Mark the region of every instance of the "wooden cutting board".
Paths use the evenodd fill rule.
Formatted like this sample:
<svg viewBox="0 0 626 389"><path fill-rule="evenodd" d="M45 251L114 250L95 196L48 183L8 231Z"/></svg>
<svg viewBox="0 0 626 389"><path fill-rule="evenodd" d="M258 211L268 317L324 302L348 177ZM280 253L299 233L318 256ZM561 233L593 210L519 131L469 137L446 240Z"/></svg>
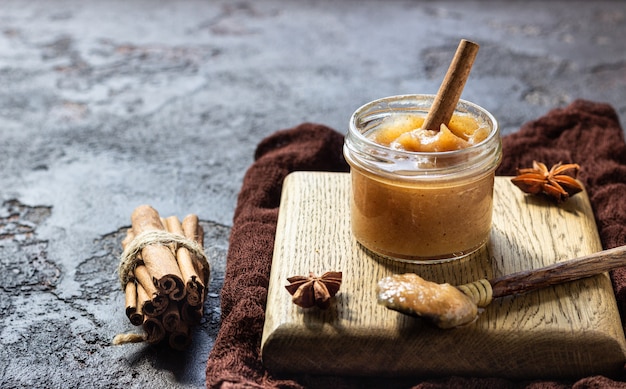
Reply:
<svg viewBox="0 0 626 389"><path fill-rule="evenodd" d="M261 348L263 363L273 372L304 372L313 374L438 376L445 375L497 376L511 378L574 378L597 374L612 374L621 370L625 362L626 343L608 273L515 297L496 299L482 313L477 321L464 327L446 330L439 329L418 318L406 316L377 304L375 291L378 280L390 274L413 272L429 280L456 285L543 266L599 251L601 246L589 200L585 192L576 195L560 206L543 199L526 195L511 184L509 177L497 177L495 182L493 231L486 247L465 259L449 263L424 265L406 264L372 256L355 241L350 232L349 203L350 181L347 173L296 172L288 176L284 184L278 222ZM343 272L343 285L328 310L302 309L291 302L291 297L285 288L287 276L321 274L330 270Z"/></svg>

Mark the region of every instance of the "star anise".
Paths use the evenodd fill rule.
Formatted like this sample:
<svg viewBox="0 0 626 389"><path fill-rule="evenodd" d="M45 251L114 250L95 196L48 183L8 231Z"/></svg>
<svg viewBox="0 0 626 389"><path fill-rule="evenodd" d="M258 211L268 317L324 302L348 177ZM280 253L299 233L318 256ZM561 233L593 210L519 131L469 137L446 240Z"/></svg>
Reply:
<svg viewBox="0 0 626 389"><path fill-rule="evenodd" d="M512 179L513 184L519 187L522 191L532 194L544 194L560 203L566 200L570 197L583 190L582 185L575 178L580 167L578 164L563 164L560 162L556 164L549 170L544 163L533 161L533 168L518 169L518 175ZM565 173L573 169L573 173L567 174Z"/></svg>
<svg viewBox="0 0 626 389"><path fill-rule="evenodd" d="M340 287L342 279L342 272L326 272L320 277L315 276L313 273L309 273L309 276L293 276L286 279L291 283L285 286L292 296L293 303L304 308L308 308L316 306L322 309L327 309L330 305L330 300L338 291Z"/></svg>

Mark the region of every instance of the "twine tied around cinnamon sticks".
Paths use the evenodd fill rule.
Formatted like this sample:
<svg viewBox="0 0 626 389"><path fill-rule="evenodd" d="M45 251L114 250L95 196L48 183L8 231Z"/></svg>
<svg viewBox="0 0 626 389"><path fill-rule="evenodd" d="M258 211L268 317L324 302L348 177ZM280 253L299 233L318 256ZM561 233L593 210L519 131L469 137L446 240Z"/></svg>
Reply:
<svg viewBox="0 0 626 389"><path fill-rule="evenodd" d="M155 344L167 339L170 346L175 349L184 349L191 342L190 327L199 323L202 316L210 272L210 266L203 248L203 240L204 232L198 221L197 216L192 214L185 217L182 222L175 216L162 219L154 208L148 205L143 205L136 208L131 216L132 225L122 243L124 249L118 269L120 284L125 293L126 314L132 324L137 326L142 325L144 333L118 334L113 341L113 345L146 341Z"/></svg>

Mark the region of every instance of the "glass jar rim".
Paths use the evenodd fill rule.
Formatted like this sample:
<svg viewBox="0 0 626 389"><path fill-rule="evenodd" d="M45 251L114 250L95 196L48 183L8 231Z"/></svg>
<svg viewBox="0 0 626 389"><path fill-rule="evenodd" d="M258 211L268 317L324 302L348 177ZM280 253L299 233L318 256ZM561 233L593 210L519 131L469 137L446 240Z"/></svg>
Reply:
<svg viewBox="0 0 626 389"><path fill-rule="evenodd" d="M433 102L436 96L432 94L406 94L404 95L397 95L389 96L377 99L364 104L355 110L350 119L349 126L349 133L351 133L368 146L375 149L391 150L400 156L413 157L417 156L432 157L437 156L444 157L447 155L457 155L465 153L471 153L472 149L478 148L487 143L499 134L499 124L493 115L488 111L479 105L469 101L460 99L456 107L463 106L470 107L484 114L489 119L491 130L487 137L483 140L466 148L449 151L437 151L433 152L415 151L411 151L395 149L379 144L367 137L360 131L356 130L355 122L357 117L369 108L381 103L389 101L409 100L420 97L427 101Z"/></svg>
<svg viewBox="0 0 626 389"><path fill-rule="evenodd" d="M433 152L405 151L379 144L365 135L369 129L374 127L385 118L394 113L427 112L436 96L425 94L411 94L385 97L366 103L356 110L351 117L344 145L344 155L349 164L374 172L378 175L392 176L396 179L400 178L413 180L452 177L458 178L494 170L501 162L501 141L498 122L491 113L477 104L460 99L454 113L467 113L479 116L490 129L487 138L476 144L466 148L451 151Z"/></svg>

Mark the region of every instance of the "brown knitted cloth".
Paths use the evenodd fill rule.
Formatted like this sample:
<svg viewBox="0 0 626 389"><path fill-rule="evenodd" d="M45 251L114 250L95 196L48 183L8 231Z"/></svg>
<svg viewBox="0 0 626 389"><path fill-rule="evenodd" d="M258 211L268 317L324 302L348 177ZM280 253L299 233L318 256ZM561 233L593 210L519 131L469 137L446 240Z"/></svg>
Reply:
<svg viewBox="0 0 626 389"><path fill-rule="evenodd" d="M471 377L382 379L384 378L324 377L304 375L284 377L275 376L264 369L259 354L265 306L282 183L285 176L292 171L349 171L342 155L343 136L324 125L305 123L291 129L279 131L265 139L258 146L253 163L245 176L234 217L222 296L222 325L207 364L207 388L222 388L405 388L589 388L626 387L626 377L588 377L572 382L530 380L522 382L497 378ZM610 105L579 100L565 108L553 110L540 119L527 123L518 132L503 138L503 161L496 174L514 176L518 167L530 166L534 158L550 165L558 162L579 164L583 167L579 177L584 183L590 195L604 249L626 244L626 145L616 112ZM622 317L626 311L626 268L612 272L613 285Z"/></svg>

